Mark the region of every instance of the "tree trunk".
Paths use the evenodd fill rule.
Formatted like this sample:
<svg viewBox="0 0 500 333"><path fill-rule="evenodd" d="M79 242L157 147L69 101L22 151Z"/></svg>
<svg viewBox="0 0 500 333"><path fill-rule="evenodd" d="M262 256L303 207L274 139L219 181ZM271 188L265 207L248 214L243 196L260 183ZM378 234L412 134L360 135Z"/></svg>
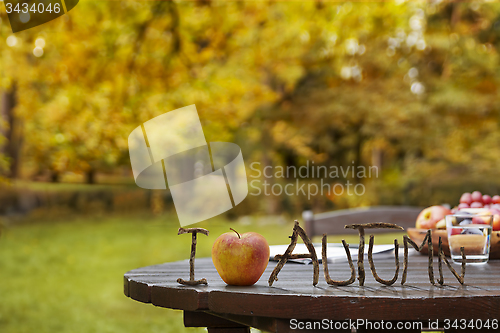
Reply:
<svg viewBox="0 0 500 333"><path fill-rule="evenodd" d="M6 139L6 143L2 146L1 151L9 160L9 168L7 176L11 178L16 178L19 176L20 156L22 141L22 121L16 117L14 110L16 106L17 102L16 96L17 92L16 84L14 83L9 90L3 91L1 95L0 116L7 123L7 128L3 128L1 133Z"/></svg>
<svg viewBox="0 0 500 333"><path fill-rule="evenodd" d="M460 21L461 17L460 3L451 3L452 8L451 12L450 23L451 30L454 30L455 27L459 21Z"/></svg>
<svg viewBox="0 0 500 333"><path fill-rule="evenodd" d="M95 184L96 173L95 169L91 169L86 172L86 183L89 184Z"/></svg>
<svg viewBox="0 0 500 333"><path fill-rule="evenodd" d="M55 183L59 183L60 181L60 174L59 172L55 170L51 170L50 176L51 182Z"/></svg>
<svg viewBox="0 0 500 333"><path fill-rule="evenodd" d="M354 147L354 155L353 166L355 171L354 174L354 179L353 179L356 184L359 184L361 181L358 176L358 173L359 167L363 166L362 165L362 151L363 143L365 139L363 135L360 132L363 124L361 123L354 128L355 132L358 133Z"/></svg>
<svg viewBox="0 0 500 333"><path fill-rule="evenodd" d="M379 171L377 172L380 173L382 169L383 159L383 150L377 147L373 147L375 148L372 148L372 155L371 162L373 167L377 167L375 168Z"/></svg>

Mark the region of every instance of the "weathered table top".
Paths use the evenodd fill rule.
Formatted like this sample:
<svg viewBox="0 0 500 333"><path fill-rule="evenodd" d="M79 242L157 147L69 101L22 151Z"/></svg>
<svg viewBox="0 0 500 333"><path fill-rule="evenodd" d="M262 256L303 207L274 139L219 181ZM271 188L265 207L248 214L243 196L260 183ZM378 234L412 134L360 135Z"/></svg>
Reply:
<svg viewBox="0 0 500 333"><path fill-rule="evenodd" d="M195 259L195 279L205 278L208 280L208 286L184 286L177 283L177 278L189 279L189 261L173 262L136 269L126 273L124 277L124 289L125 295L140 302L151 303L157 306L188 311L202 311L231 319L236 318L252 318L269 319L287 319L291 318L317 320L326 319L337 320L356 319L393 321L398 320L420 321L452 319L500 319L500 261L491 261L484 265L468 265L466 269L465 283L462 287L444 264L444 286L430 284L428 276L428 257L415 253L410 253L407 280L405 284L401 286L402 263L397 282L391 286L385 286L375 281L365 260L366 279L364 287L360 287L357 280L349 286L329 286L324 279L322 266L320 264L320 279L317 287L312 285L312 266L293 263L287 263L281 271L276 282L270 288L267 281L277 262L270 262L262 277L255 285L247 287L228 286L222 281L214 267L211 258ZM384 279L391 279L395 271L394 259L375 259L375 265L378 275ZM349 279L350 271L347 261L340 263L329 263L330 278L337 280ZM434 257L434 276L438 278L438 258ZM460 266L454 264L455 269L459 272Z"/></svg>

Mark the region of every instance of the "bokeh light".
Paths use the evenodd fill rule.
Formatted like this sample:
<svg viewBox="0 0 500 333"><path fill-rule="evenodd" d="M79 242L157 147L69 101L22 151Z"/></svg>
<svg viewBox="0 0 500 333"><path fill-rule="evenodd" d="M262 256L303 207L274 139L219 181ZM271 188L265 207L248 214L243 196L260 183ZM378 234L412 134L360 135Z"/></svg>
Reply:
<svg viewBox="0 0 500 333"><path fill-rule="evenodd" d="M36 57L41 57L44 53L43 48L37 46L37 47L34 48L33 53Z"/></svg>
<svg viewBox="0 0 500 333"><path fill-rule="evenodd" d="M35 42L35 46L42 48L44 48L46 44L44 38L40 37L38 38L37 38Z"/></svg>
<svg viewBox="0 0 500 333"><path fill-rule="evenodd" d="M411 89L412 93L413 93L417 95L423 94L425 92L425 88L423 84L419 82L415 82L411 85Z"/></svg>
<svg viewBox="0 0 500 333"><path fill-rule="evenodd" d="M10 35L12 36L7 37L6 42L9 47L13 47L17 45L18 41L16 37L14 35Z"/></svg>

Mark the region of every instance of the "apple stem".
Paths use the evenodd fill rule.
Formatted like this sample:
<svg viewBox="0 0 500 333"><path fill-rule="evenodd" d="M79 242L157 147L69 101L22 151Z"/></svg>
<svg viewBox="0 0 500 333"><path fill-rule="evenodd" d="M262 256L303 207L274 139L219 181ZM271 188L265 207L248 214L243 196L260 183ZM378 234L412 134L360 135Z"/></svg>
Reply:
<svg viewBox="0 0 500 333"><path fill-rule="evenodd" d="M235 230L232 228L229 229L233 231L238 235L239 239L241 239L241 237L239 233Z"/></svg>

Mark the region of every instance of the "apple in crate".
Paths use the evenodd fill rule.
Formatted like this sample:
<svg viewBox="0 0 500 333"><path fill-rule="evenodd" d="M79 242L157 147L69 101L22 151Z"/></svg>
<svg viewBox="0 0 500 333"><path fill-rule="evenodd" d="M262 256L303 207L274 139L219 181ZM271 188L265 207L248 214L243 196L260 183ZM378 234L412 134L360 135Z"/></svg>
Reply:
<svg viewBox="0 0 500 333"><path fill-rule="evenodd" d="M436 224L440 221L443 220L446 215L452 214L451 210L442 206L436 205L427 208L421 211L417 218L416 224L416 228L421 229L432 229L436 228Z"/></svg>
<svg viewBox="0 0 500 333"><path fill-rule="evenodd" d="M265 238L259 234L254 232L250 232L242 234L237 233L233 228L233 232L224 233L217 238L212 247L212 258L214 265L223 281L229 285L249 286L255 284L262 275L268 265L270 252L269 246Z"/></svg>
<svg viewBox="0 0 500 333"><path fill-rule="evenodd" d="M477 216L473 218L473 223L478 224L489 224L490 222L490 218L482 217L480 216L483 215L491 215L493 216L492 221L492 230L495 231L500 231L500 211L494 208L490 208L488 209L483 211Z"/></svg>
<svg viewBox="0 0 500 333"><path fill-rule="evenodd" d="M460 204L467 204L469 206L472 202L472 198L471 193L465 192L467 193L463 193L460 199Z"/></svg>

